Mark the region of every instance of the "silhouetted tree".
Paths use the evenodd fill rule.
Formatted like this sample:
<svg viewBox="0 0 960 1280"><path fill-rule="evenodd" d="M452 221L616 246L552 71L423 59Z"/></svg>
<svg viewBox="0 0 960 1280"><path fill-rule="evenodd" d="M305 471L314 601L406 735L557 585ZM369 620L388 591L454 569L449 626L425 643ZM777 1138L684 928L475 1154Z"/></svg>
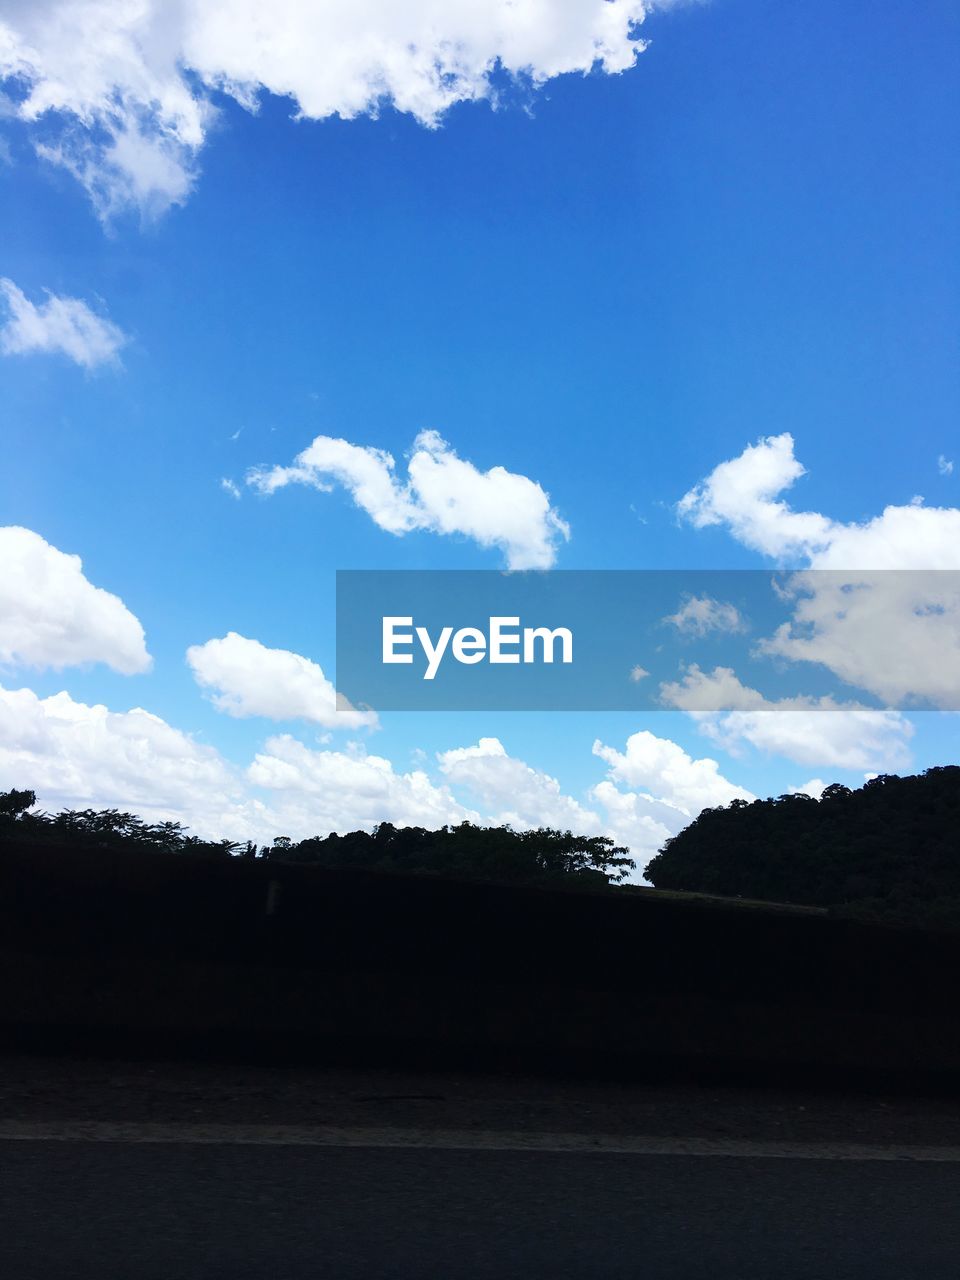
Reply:
<svg viewBox="0 0 960 1280"><path fill-rule="evenodd" d="M960 904L960 766L942 766L911 777L877 776L855 791L836 783L826 788L818 801L802 794L751 802L736 800L724 808L708 809L663 847L644 872L655 887L818 905L854 907L854 914L921 919L935 911L946 917Z"/></svg>
<svg viewBox="0 0 960 1280"><path fill-rule="evenodd" d="M37 801L33 791L0 792L0 839L36 840L81 848L119 848L158 853L253 858L259 856L332 868L361 868L523 882L572 882L602 886L621 880L636 866L626 850L607 837L577 835L550 829L519 832L509 827L484 827L466 822L435 831L383 822L369 832L360 830L311 838L297 842L285 835L276 837L272 845L259 852L255 843L204 839L188 834L179 822L148 823L131 813L115 809L66 810L53 816L28 813Z"/></svg>
<svg viewBox="0 0 960 1280"><path fill-rule="evenodd" d="M390 823L381 823L370 833L361 831L310 838L299 842L276 842L265 854L271 858L328 867L360 868L442 874L526 882L571 881L601 884L620 881L636 866L625 847L617 846L609 837L585 836L545 828L520 832L508 827L484 827L467 822L433 831L418 827L396 827Z"/></svg>

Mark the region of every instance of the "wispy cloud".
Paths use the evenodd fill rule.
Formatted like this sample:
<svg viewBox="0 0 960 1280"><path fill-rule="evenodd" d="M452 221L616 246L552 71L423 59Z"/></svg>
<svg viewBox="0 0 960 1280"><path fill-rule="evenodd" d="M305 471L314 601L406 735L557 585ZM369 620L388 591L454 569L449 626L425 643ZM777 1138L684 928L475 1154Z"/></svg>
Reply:
<svg viewBox="0 0 960 1280"><path fill-rule="evenodd" d="M731 634L742 632L746 629L746 624L740 613L734 605L716 600L708 596L689 596L675 614L666 616L663 621L671 624L682 634L702 637L713 631Z"/></svg>
<svg viewBox="0 0 960 1280"><path fill-rule="evenodd" d="M25 355L39 353L54 353L64 355L85 369L91 370L99 366L118 363L118 353L127 340L126 335L111 321L97 314L82 300L70 297L63 297L47 292L45 301L34 304L12 280L3 277L0 281L0 351L7 355Z"/></svg>

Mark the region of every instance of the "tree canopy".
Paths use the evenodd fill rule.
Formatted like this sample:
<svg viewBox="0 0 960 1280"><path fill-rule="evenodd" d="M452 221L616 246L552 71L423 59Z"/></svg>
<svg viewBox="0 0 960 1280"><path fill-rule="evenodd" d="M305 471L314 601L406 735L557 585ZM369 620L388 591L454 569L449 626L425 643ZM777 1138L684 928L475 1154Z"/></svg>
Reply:
<svg viewBox="0 0 960 1280"><path fill-rule="evenodd" d="M813 905L858 907L857 914L910 918L954 917L960 922L960 766L943 766L909 777L879 775L855 791L838 784L826 788L819 800L797 793L751 802L736 799L727 807L708 809L677 835L668 840L644 870L654 887Z"/></svg>
<svg viewBox="0 0 960 1280"><path fill-rule="evenodd" d="M31 790L0 792L0 839L62 844L76 847L117 848L169 854L260 857L332 868L352 868L451 875L492 880L536 883L565 882L603 886L623 879L635 866L626 849L608 837L580 835L547 828L519 832L507 826L483 827L466 822L432 831L419 827L397 827L385 821L370 832L359 830L340 835L335 833L295 842L284 835L260 849L250 841L243 845L227 840L204 840L192 835L178 822L148 823L133 814L118 810L69 810L53 815L34 811L37 796Z"/></svg>
<svg viewBox="0 0 960 1280"><path fill-rule="evenodd" d="M336 833L295 843L283 841L269 848L266 856L329 867L360 867L383 870L442 873L514 881L558 881L574 879L602 883L622 880L635 865L626 848L617 845L608 837L579 835L546 828L518 832L509 827L484 827L465 822L433 831L418 827L399 827L382 822L373 832L355 831L341 836Z"/></svg>

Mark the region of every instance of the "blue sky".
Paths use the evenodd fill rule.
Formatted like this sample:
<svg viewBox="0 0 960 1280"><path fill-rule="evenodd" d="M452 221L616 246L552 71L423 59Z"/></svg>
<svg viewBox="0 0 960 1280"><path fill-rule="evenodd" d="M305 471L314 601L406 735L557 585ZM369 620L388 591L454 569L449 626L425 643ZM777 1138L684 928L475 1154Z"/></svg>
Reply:
<svg viewBox="0 0 960 1280"><path fill-rule="evenodd" d="M612 802L662 820L662 768L648 739L625 745L638 731L673 744L692 767L707 757L730 787L766 795L816 778L854 783L894 762L898 772L956 760L956 718L918 713L903 753L844 768L808 742L797 759L742 739L721 741L685 714L386 714L374 732L216 709L184 654L230 632L333 670L333 573L338 568L498 568L504 552L466 535L385 531L337 481L330 493L292 484L266 497L244 482L250 467L286 466L319 435L390 452L401 477L418 432L432 429L481 473L499 466L538 485L571 533L556 549L557 568L758 568L779 558L720 503L699 521L678 515L676 504L716 469L763 438L793 437L776 462L806 470L775 499L844 527L860 527L921 495L934 517L902 547L907 566L953 567L939 549L953 537L958 500L957 255L960 18L947 1L786 5L747 0L655 8L637 33L651 43L627 69L549 75L539 87L493 72L498 103L455 101L432 128L385 100L374 116L291 119L296 105L270 88L295 83L301 109L325 69L258 69L257 35L250 36L259 111L199 82L220 55L215 31L181 83L203 108L202 145L145 108L117 121L118 86L100 66L104 103L91 105L80 68L29 26L19 6L0 6L21 61L6 60L0 179L0 273L36 308L50 295L79 301L124 337L115 357L87 366L20 330L0 361L0 525L28 528L57 550L81 557L86 581L115 595L144 628L152 669L126 675L110 667L111 644L75 663L9 643L0 684L123 713L140 706L221 759L234 799L206 805L174 779L157 804L200 824L222 818L234 830L327 818L310 786L336 786L337 773L298 750L386 758L397 777L417 770L481 816L569 822L588 812L625 839L628 822L589 792L600 783L641 800ZM36 785L44 802L148 808L148 740L136 768L109 743L95 769L58 730L41 743L10 708L0 714L0 785ZM103 158L132 123L163 141L123 182ZM555 0L554 23L583 62L576 23L603 19L607 0ZM368 4L367 22L391 28L428 4ZM295 757L315 781L292 791L265 788ZM381 816L410 820L411 787L398 799L389 783ZM790 544L796 564L817 563L837 541ZM357 826L374 812L346 798L337 822ZM32 96L56 81L59 109L31 111ZM280 6L296 30L298 6ZM596 739L622 763L593 752ZM257 752L270 763L248 774Z"/></svg>

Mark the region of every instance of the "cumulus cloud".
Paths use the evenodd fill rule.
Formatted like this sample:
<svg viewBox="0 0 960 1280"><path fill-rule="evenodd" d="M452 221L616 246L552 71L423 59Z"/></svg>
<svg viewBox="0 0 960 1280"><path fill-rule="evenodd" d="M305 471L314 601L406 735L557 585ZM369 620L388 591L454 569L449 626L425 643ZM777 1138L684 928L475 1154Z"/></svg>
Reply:
<svg viewBox="0 0 960 1280"><path fill-rule="evenodd" d="M745 743L765 752L805 764L857 770L875 768L887 770L910 763L908 744L914 731L912 724L896 711L865 708L855 703L842 703L829 696L800 696L768 701L760 692L743 684L730 668L719 667L709 674L693 664L681 681L661 686L661 697L666 705L689 712L699 723L701 731L729 752L735 752Z"/></svg>
<svg viewBox="0 0 960 1280"><path fill-rule="evenodd" d="M140 707L122 713L76 701L66 691L44 699L28 689L11 690L0 687L0 790L15 786L34 788L44 808L114 807L132 811L152 821L178 820L200 836L266 842L283 833L295 838L375 826L380 821L431 826L468 819L479 822L479 814L457 803L446 787L434 785L423 771L397 772L388 760L358 751L312 750L288 735L271 738L246 770L235 767L215 750Z"/></svg>
<svg viewBox="0 0 960 1280"><path fill-rule="evenodd" d="M234 717L260 716L276 720L302 719L330 728L352 729L376 726L377 718L373 711L354 709L339 696L319 665L300 655L286 650L269 648L257 641L230 631L227 636L190 647L185 657L199 685L213 691L211 700L218 709Z"/></svg>
<svg viewBox="0 0 960 1280"><path fill-rule="evenodd" d="M509 823L519 830L545 825L587 834L609 835L642 863L704 807L751 795L720 776L715 761L692 760L678 745L643 732L632 736L623 754L596 742L593 751L607 763L609 776L588 791L586 805L564 792L556 778L512 756L495 737L437 754L439 780L419 766L406 771L353 743L342 751L307 745L288 733L270 737L246 768L229 762L219 752L140 707L120 712L76 701L66 691L44 699L29 690L0 688L0 790L15 786L35 788L42 807L114 807L139 813L150 821L179 820L203 837L268 842L280 834L296 838L375 827L381 821L432 828L467 821L483 824Z"/></svg>
<svg viewBox="0 0 960 1280"><path fill-rule="evenodd" d="M881 514L862 522L838 522L820 513L796 511L779 495L805 473L795 456L793 438L787 433L759 440L736 458L720 464L679 502L678 513L696 527L725 526L740 543L775 559L811 570L793 574L781 590L798 601L792 619L758 645L759 653L824 665L851 685L866 690L891 703L924 702L945 709L960 709L960 574L960 508L927 508L919 497L902 506L887 506Z"/></svg>
<svg viewBox="0 0 960 1280"><path fill-rule="evenodd" d="M646 862L657 853L667 839L676 834L687 824L688 817L675 807L645 793L621 790L608 778L590 788L589 797L601 810L605 819L602 833L610 836L619 845L625 846L638 864L637 871L627 878L632 881L642 880L641 872Z"/></svg>
<svg viewBox="0 0 960 1280"><path fill-rule="evenodd" d="M725 805L734 799L754 799L750 792L732 783L721 774L717 762L709 758L694 759L679 744L640 730L629 737L622 752L597 740L593 743L593 754L607 763L607 777L589 789L588 798L604 816L603 832L628 848L638 864L638 874L669 837L677 834L705 808Z"/></svg>
<svg viewBox="0 0 960 1280"><path fill-rule="evenodd" d="M711 632L738 633L746 630L746 624L740 613L734 605L724 602L720 602L708 596L691 596L686 599L677 612L664 618L664 622L670 623L682 634L702 637Z"/></svg>
<svg viewBox="0 0 960 1280"><path fill-rule="evenodd" d="M141 624L118 597L90 583L83 573L80 556L63 553L31 530L11 525L0 530L0 663L54 669L99 661L126 675L148 670L151 665Z"/></svg>
<svg viewBox="0 0 960 1280"><path fill-rule="evenodd" d="M705 808L725 805L734 799L754 799L751 793L727 780L720 772L718 762L710 758L693 759L679 744L642 729L628 737L623 753L597 739L593 745L593 753L608 764L608 780L632 788L640 788L651 797L682 815L687 820L694 818ZM667 812L661 812L662 819L670 816Z"/></svg>
<svg viewBox="0 0 960 1280"><path fill-rule="evenodd" d="M823 780L819 778L814 778L798 786L792 786L788 788L788 794L806 795L816 800L820 799L828 784Z"/></svg>
<svg viewBox="0 0 960 1280"><path fill-rule="evenodd" d="M2 277L0 285L0 351L7 355L24 355L38 353L62 354L87 370L117 362L119 351L127 339L121 330L109 320L96 314L83 300L46 293L46 300L37 304L31 302L13 281Z"/></svg>
<svg viewBox="0 0 960 1280"><path fill-rule="evenodd" d="M781 589L783 597L794 601L792 618L756 644L757 654L825 666L845 682L875 695L889 705L925 704L944 710L960 711L960 572L928 571L839 572L831 570L793 573Z"/></svg>
<svg viewBox="0 0 960 1280"><path fill-rule="evenodd" d="M160 718L140 708L120 713L74 700L66 691L43 699L28 689L11 690L0 687L0 790L12 786L31 787L46 808L118 807L138 813L149 820L186 820L203 835L240 835L242 800L240 780L213 747L201 745Z"/></svg>
<svg viewBox="0 0 960 1280"><path fill-rule="evenodd" d="M387 758L359 751L314 750L287 734L271 737L245 773L249 782L274 792L275 811L291 830L282 833L301 835L372 827L383 821L434 828L466 820L479 821L479 814L459 803L447 787L436 785L422 769L399 773Z"/></svg>
<svg viewBox="0 0 960 1280"><path fill-rule="evenodd" d="M668 780L666 771L644 773L651 791L623 790L613 778L630 786L639 785L640 773L627 774L617 767L617 761L606 755L610 776L589 789L585 804L563 791L558 779L511 754L496 737L482 737L476 744L438 753L439 768L454 788L462 788L485 815L484 822L506 824L522 832L537 827L552 827L585 835L608 836L618 845L626 846L640 867L707 804L718 803L715 779L701 805L694 795L695 782L683 791L687 806L679 806L676 778ZM683 753L673 742L657 739L664 753ZM593 754L602 755L609 747L599 751L596 743ZM731 795L750 794L734 790Z"/></svg>
<svg viewBox="0 0 960 1280"><path fill-rule="evenodd" d="M737 458L721 463L679 501L678 514L696 527L725 526L740 543L771 558L816 569L859 570L904 569L960 569L960 510L953 508L927 508L919 501L885 508L882 514L863 522L843 523L816 512L795 511L780 495L806 473L794 454L794 437L785 432L747 447Z"/></svg>
<svg viewBox="0 0 960 1280"><path fill-rule="evenodd" d="M43 155L67 168L83 183L102 217L130 204L152 214L186 200L196 178L197 158L215 115L210 93L217 90L254 112L263 93L286 97L300 120L375 115L386 104L432 127L454 103L497 99L493 81L501 73L534 88L559 75L599 69L612 75L630 68L644 46L636 31L647 7L642 0L422 0L359 0L351 5L282 0L266 6L256 0L180 0L175 5L152 0L37 0L7 7L0 21L0 76L17 87L16 113L29 126L44 125Z"/></svg>
<svg viewBox="0 0 960 1280"><path fill-rule="evenodd" d="M339 483L380 528L399 536L416 529L463 535L486 547L497 546L503 551L509 569L549 568L554 562L559 542L569 537L569 528L551 505L549 496L536 481L496 466L484 472L458 456L435 431L424 431L417 436L407 466L407 480L398 479L393 455L376 448L356 445L342 439L319 435L289 466L259 467L248 472L247 483L266 496L289 484L299 483L327 492Z"/></svg>
<svg viewBox="0 0 960 1280"><path fill-rule="evenodd" d="M585 808L574 798L563 793L558 780L508 754L499 739L487 736L472 746L457 748L437 754L440 769L450 782L466 788L478 801L495 825L508 824L517 829L529 829L543 826L589 834L599 832L603 824L596 813Z"/></svg>

